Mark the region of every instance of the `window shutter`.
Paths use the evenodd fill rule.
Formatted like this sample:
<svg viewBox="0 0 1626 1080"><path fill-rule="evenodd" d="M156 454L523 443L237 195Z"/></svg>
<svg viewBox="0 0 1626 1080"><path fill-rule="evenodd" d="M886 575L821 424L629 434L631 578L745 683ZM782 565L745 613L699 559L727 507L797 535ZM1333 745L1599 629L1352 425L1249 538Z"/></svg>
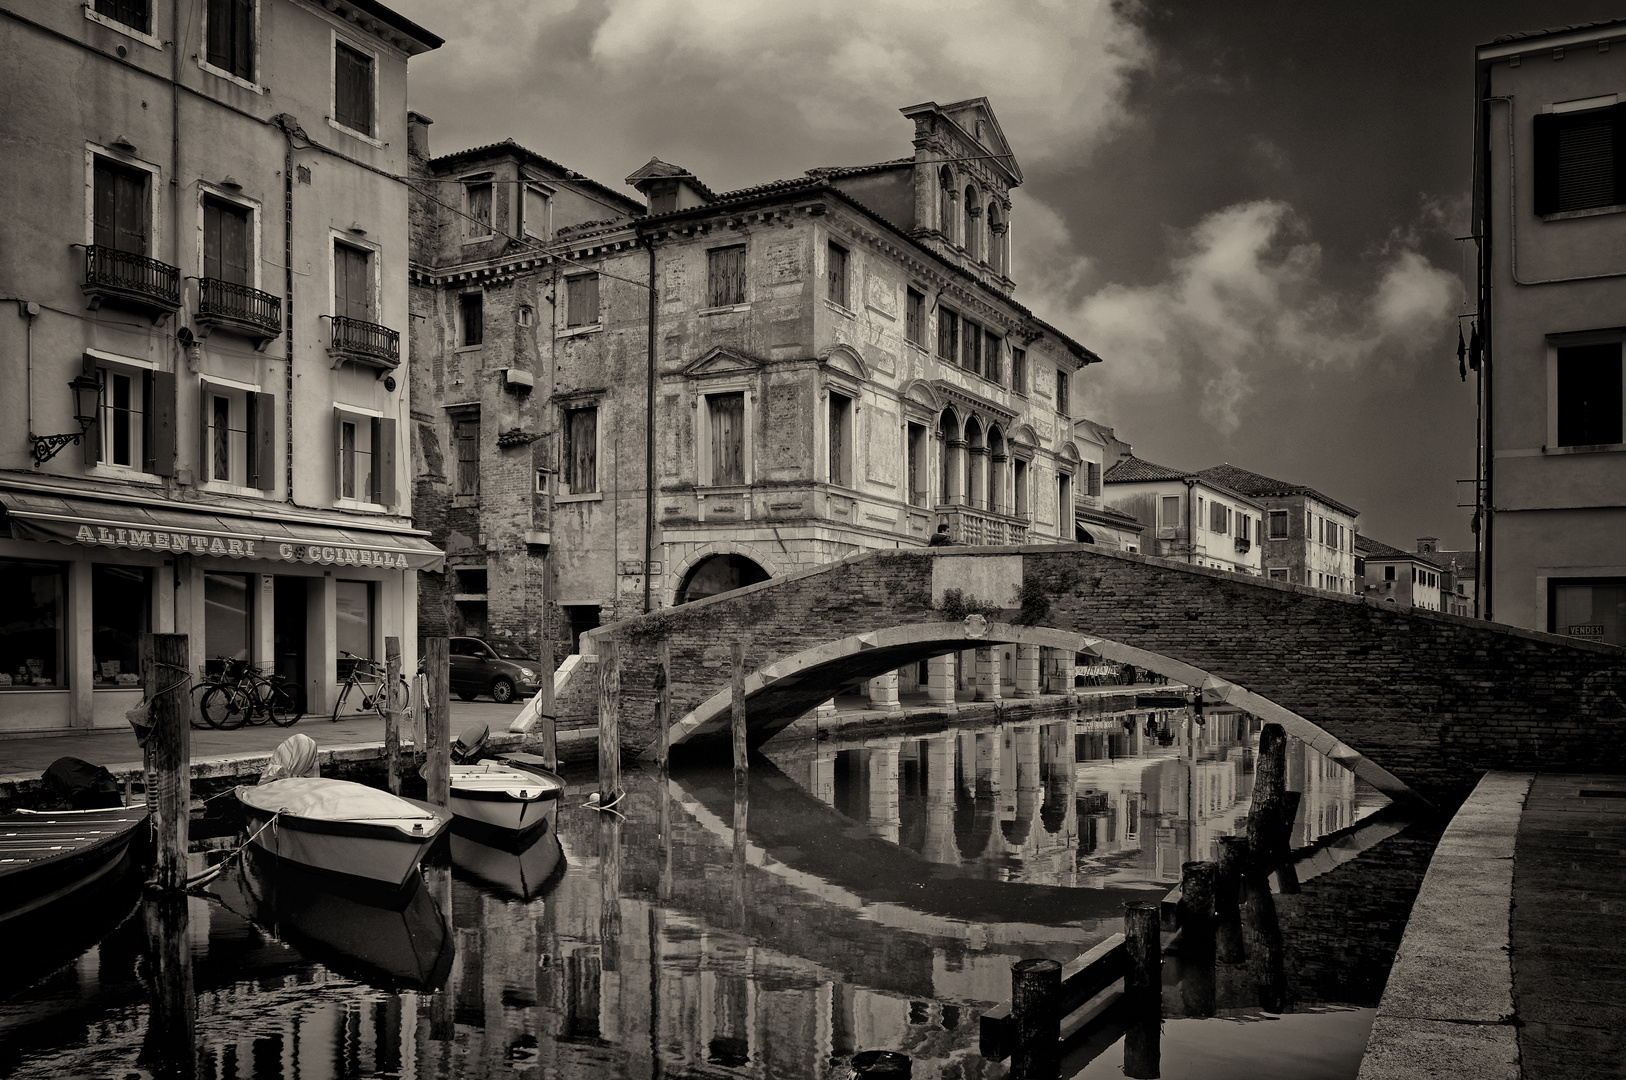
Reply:
<svg viewBox="0 0 1626 1080"><path fill-rule="evenodd" d="M146 421L144 444L144 467L148 472L163 476L173 476L175 471L176 441L175 409L177 388L175 375L171 372L151 371L146 373L144 381L144 414Z"/></svg>
<svg viewBox="0 0 1626 1080"><path fill-rule="evenodd" d="M205 382L199 382L199 435L196 471L197 478L200 483L213 477L210 422L211 410L211 395L209 385Z"/></svg>
<svg viewBox="0 0 1626 1080"><path fill-rule="evenodd" d="M373 501L386 506L394 506L397 500L396 469L396 445L397 421L391 418L378 418L373 421Z"/></svg>
<svg viewBox="0 0 1626 1080"><path fill-rule="evenodd" d="M1615 104L1611 110L1614 183L1613 200L1615 204L1626 204L1626 102Z"/></svg>
<svg viewBox="0 0 1626 1080"><path fill-rule="evenodd" d="M112 248L114 244L114 225L116 214L116 187L114 175L110 167L98 158L93 165L93 242L96 246Z"/></svg>
<svg viewBox="0 0 1626 1080"><path fill-rule="evenodd" d="M208 24L207 59L211 65L227 70L233 70L233 33L232 18L233 0L208 0Z"/></svg>
<svg viewBox="0 0 1626 1080"><path fill-rule="evenodd" d="M88 468L97 466L100 456L100 450L102 411L99 401L95 420L84 432L81 442L83 464ZM105 386L105 381L99 368L96 358L85 353L82 357L82 373L86 376L96 379Z"/></svg>
<svg viewBox="0 0 1626 1080"><path fill-rule="evenodd" d="M597 274L593 274L584 279L584 298L586 319L587 323L596 323L600 321L599 279Z"/></svg>
<svg viewBox="0 0 1626 1080"><path fill-rule="evenodd" d="M264 491L273 491L275 487L275 395L261 392L248 394L249 452L249 485Z"/></svg>
<svg viewBox="0 0 1626 1080"><path fill-rule="evenodd" d="M250 283L248 247L248 214L233 207L223 207L220 212L220 277L227 281L246 286Z"/></svg>
<svg viewBox="0 0 1626 1080"><path fill-rule="evenodd" d="M116 201L114 247L122 251L145 255L147 251L147 215L145 174L138 176L129 172L121 172L115 176Z"/></svg>
<svg viewBox="0 0 1626 1080"><path fill-rule="evenodd" d="M212 200L204 200L204 255L203 278L216 279L221 276L221 207Z"/></svg>
<svg viewBox="0 0 1626 1080"><path fill-rule="evenodd" d="M233 37L234 57L233 73L245 79L254 78L253 55L253 0L234 0L234 33Z"/></svg>
<svg viewBox="0 0 1626 1080"><path fill-rule="evenodd" d="M336 407L333 414L333 447L334 477L335 483L333 496L336 501L344 497L344 471L343 424L344 420L343 413Z"/></svg>
<svg viewBox="0 0 1626 1080"><path fill-rule="evenodd" d="M1533 116L1533 161L1534 213L1538 215L1554 213L1558 210L1559 168L1559 142L1558 138L1559 114L1541 113Z"/></svg>

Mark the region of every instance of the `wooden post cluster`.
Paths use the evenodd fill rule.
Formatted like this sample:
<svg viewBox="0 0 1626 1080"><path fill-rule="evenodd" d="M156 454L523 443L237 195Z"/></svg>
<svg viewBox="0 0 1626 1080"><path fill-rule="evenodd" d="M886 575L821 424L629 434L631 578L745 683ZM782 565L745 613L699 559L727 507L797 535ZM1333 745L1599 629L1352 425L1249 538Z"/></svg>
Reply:
<svg viewBox="0 0 1626 1080"><path fill-rule="evenodd" d="M1160 905L1149 901L1138 901L1125 904L1124 931L1126 949L1125 996L1138 1009L1158 1001L1161 993L1161 977L1162 951L1160 923Z"/></svg>
<svg viewBox="0 0 1626 1080"><path fill-rule="evenodd" d="M656 732L655 757L658 766L665 767L668 762L669 727L671 723L671 683L670 640L663 637L657 642L657 699L655 705L655 724Z"/></svg>
<svg viewBox="0 0 1626 1080"><path fill-rule="evenodd" d="M427 800L436 806L447 807L450 800L450 693L449 638L437 636L425 638L425 673L426 677L425 732Z"/></svg>
<svg viewBox="0 0 1626 1080"><path fill-rule="evenodd" d="M1049 1080L1059 1075L1060 999L1062 988L1062 964L1049 958L1032 958L1016 962L1012 968L1012 1013L1015 1029L1011 1074L1014 1080Z"/></svg>
<svg viewBox="0 0 1626 1080"><path fill-rule="evenodd" d="M1180 906L1181 943L1180 952L1182 959L1192 963L1213 963L1215 948L1215 888L1218 868L1214 862L1196 861L1183 863Z"/></svg>
<svg viewBox="0 0 1626 1080"><path fill-rule="evenodd" d="M547 636L545 618L539 651L540 657L538 700L538 715L542 745L542 755L549 769L558 769L557 722L555 711L555 666L552 640Z"/></svg>
<svg viewBox="0 0 1626 1080"><path fill-rule="evenodd" d="M1241 962L1245 957L1240 921L1239 891L1250 861L1246 837L1226 836L1218 839L1221 851L1215 885L1215 913L1216 959L1221 963L1231 964Z"/></svg>
<svg viewBox="0 0 1626 1080"><path fill-rule="evenodd" d="M385 637L386 670L385 674L386 702L384 737L384 750L386 762L388 791L397 796L401 795L402 783L400 725L402 717L400 710L396 708L397 700L395 690L399 682L401 671L401 658L400 639L396 637Z"/></svg>
<svg viewBox="0 0 1626 1080"><path fill-rule="evenodd" d="M748 768L747 719L745 702L744 643L737 641L732 644L732 705L731 722L734 770L742 772Z"/></svg>
<svg viewBox="0 0 1626 1080"><path fill-rule="evenodd" d="M1247 840L1255 860L1263 860L1272 853L1276 822L1280 815L1286 790L1286 733L1280 724L1266 723L1260 733L1255 770L1253 796L1247 823Z"/></svg>
<svg viewBox="0 0 1626 1080"><path fill-rule="evenodd" d="M604 637L598 641L598 758L600 799L605 803L612 801L621 790L619 720L621 683L619 648L614 638Z"/></svg>
<svg viewBox="0 0 1626 1080"><path fill-rule="evenodd" d="M191 706L188 635L148 634L142 636L140 658L152 729L144 751L157 785L156 795L149 795L157 842L155 884L165 890L184 890L187 876L186 863L190 806L190 714Z"/></svg>

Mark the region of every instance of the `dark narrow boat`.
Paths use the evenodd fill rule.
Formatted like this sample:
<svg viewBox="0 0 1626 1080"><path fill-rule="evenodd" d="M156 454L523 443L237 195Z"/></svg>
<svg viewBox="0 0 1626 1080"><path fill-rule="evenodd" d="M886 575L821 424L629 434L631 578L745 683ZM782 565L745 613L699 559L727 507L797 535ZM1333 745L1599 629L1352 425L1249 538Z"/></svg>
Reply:
<svg viewBox="0 0 1626 1080"><path fill-rule="evenodd" d="M149 816L145 807L50 811L23 810L0 816L0 934L12 934L23 921L48 914L49 908L114 875L123 864L131 843Z"/></svg>

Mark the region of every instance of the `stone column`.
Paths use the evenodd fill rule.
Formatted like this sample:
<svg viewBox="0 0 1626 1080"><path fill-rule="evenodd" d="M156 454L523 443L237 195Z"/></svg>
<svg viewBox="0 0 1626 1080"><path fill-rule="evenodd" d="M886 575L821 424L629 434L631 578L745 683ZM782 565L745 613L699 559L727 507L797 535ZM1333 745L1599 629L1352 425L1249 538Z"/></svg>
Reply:
<svg viewBox="0 0 1626 1080"><path fill-rule="evenodd" d="M954 653L928 658L928 679L926 690L928 701L933 705L944 707L951 712L956 710L955 688Z"/></svg>
<svg viewBox="0 0 1626 1080"><path fill-rule="evenodd" d="M953 813L955 804L955 783L953 762L956 749L954 737L945 734L924 740L926 753L925 790L926 800L925 840L922 854L930 861L954 866L960 861L954 833Z"/></svg>
<svg viewBox="0 0 1626 1080"><path fill-rule="evenodd" d="M895 669L868 681L868 698L872 708L886 711L890 714L901 714L902 710L899 694L899 674Z"/></svg>
<svg viewBox="0 0 1626 1080"><path fill-rule="evenodd" d="M869 782L868 827L876 836L894 843L898 841L901 822L899 808L899 747L895 744L869 749Z"/></svg>
<svg viewBox="0 0 1626 1080"><path fill-rule="evenodd" d="M1016 647L1016 664L1015 697L1035 697L1041 693L1041 647L1036 645L1027 645L1018 643Z"/></svg>
<svg viewBox="0 0 1626 1080"><path fill-rule="evenodd" d="M981 647L976 650L976 701L996 701L1001 699L1000 672L1000 655L993 647Z"/></svg>

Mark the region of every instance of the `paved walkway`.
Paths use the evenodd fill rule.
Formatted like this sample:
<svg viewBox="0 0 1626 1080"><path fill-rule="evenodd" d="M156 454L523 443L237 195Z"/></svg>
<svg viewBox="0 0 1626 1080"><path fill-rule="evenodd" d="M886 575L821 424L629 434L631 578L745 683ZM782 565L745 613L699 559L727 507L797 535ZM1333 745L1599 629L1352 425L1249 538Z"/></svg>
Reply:
<svg viewBox="0 0 1626 1080"><path fill-rule="evenodd" d="M1626 1077L1626 942L1620 931L1626 910L1626 777L1553 773L1487 773L1443 835L1415 902L1369 1040L1359 1080L1420 1080L1425 1077L1472 1077L1478 1080L1579 1080Z"/></svg>

